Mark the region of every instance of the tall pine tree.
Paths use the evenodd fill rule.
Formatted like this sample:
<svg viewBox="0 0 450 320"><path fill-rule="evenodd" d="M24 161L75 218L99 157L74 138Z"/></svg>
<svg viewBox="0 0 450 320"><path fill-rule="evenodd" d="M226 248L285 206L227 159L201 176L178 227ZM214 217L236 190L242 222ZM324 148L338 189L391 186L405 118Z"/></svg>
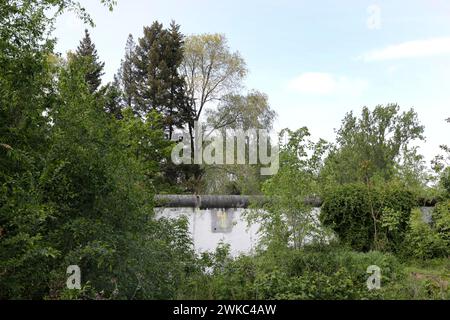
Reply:
<svg viewBox="0 0 450 320"><path fill-rule="evenodd" d="M166 30L161 23L155 21L151 26L144 28L144 35L135 43L132 36L128 36L125 55L119 74L121 87L124 94L124 104L131 107L136 114L146 118L156 112L161 116L161 127L164 131L167 139L171 140L173 135L177 128L181 128L192 122L195 116L190 108L185 91L185 78L178 72L184 58L184 37L180 30L180 26L173 21ZM191 167L177 167L167 160L161 167L162 179L171 186L180 186L180 181L186 180L190 175Z"/></svg>
<svg viewBox="0 0 450 320"><path fill-rule="evenodd" d="M134 75L132 79L135 83L135 87L131 88L135 91L135 104L133 108L142 115L154 110L162 115L166 134L170 140L176 127L181 128L186 121L187 109L186 96L184 90L184 78L180 75L178 71L183 59L183 35L180 33L178 25L172 22L169 29L164 29L162 24L156 21L149 27L144 27L144 36L139 40L134 53L132 56L133 67L130 69Z"/></svg>
<svg viewBox="0 0 450 320"><path fill-rule="evenodd" d="M85 37L81 40L79 45L76 51L75 58L78 59L82 59L83 63L86 67L85 79L89 87L91 93L96 93L101 84L101 78L104 74L103 70L104 70L105 63L99 61L98 54L95 45L92 41L89 33L87 29L85 31Z"/></svg>
<svg viewBox="0 0 450 320"><path fill-rule="evenodd" d="M133 62L133 58L135 54L136 45L132 36L131 33L128 37L125 49L125 56L121 63L121 66L119 72L119 81L122 87L125 102L128 107L134 107L137 93L136 82L136 73L135 68Z"/></svg>
<svg viewBox="0 0 450 320"><path fill-rule="evenodd" d="M138 43L133 58L133 64L135 69L136 89L136 102L134 107L135 111L144 115L152 110L156 110L159 103L156 98L156 92L161 91L157 86L156 79L159 72L159 64L160 56L158 47L160 46L163 27L159 22L154 22L151 27L144 27L144 36L138 39Z"/></svg>
<svg viewBox="0 0 450 320"><path fill-rule="evenodd" d="M171 140L174 128L175 127L180 128L192 118L193 114L189 113L189 108L190 104L187 103L187 96L185 90L185 84L184 77L179 74L179 68L183 60L184 52L183 53L184 37L180 31L180 27L173 20L165 36L167 44L163 53L166 63L167 70L166 70L169 81L169 88L166 96L167 104L165 109L163 110L169 132L169 136Z"/></svg>

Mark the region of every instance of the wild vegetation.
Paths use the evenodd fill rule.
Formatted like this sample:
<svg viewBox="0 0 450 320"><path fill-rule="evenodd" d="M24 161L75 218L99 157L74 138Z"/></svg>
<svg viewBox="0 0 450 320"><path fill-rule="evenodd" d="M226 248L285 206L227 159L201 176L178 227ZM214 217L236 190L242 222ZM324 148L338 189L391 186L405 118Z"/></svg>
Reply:
<svg viewBox="0 0 450 320"><path fill-rule="evenodd" d="M450 299L450 148L444 145L429 169L413 143L424 139L425 130L413 109L404 112L395 104L363 108L359 116L348 112L337 132L335 143L312 140L308 128L284 129L279 136L280 156L280 170L272 177L261 177L258 165L175 165L169 160L174 138L180 129L188 129L193 149L194 122L205 116L207 129L213 134L227 129L272 128L276 113L269 105L267 95L256 90L243 93L242 82L247 72L245 61L238 52L232 52L224 35L206 34L185 37L175 21L167 28L157 21L145 28L136 43L131 35L127 40L123 62L113 82L102 85L104 65L87 30L78 48L64 58L56 53L50 31L60 13L73 9L88 25L93 23L86 11L72 0L5 0L0 8L0 299ZM248 209L248 221L260 223L262 239L256 254L231 257L227 245L220 245L215 252L196 253L185 220L154 219L153 196L158 193L190 193L264 195L273 200L263 206ZM84 272L82 290L66 289L66 267L78 264ZM367 268L372 264L383 269L380 290L367 290ZM437 201L430 222L425 222L418 208L420 201ZM320 196L324 201L320 216L315 216L304 200L310 196ZM101 0L111 10L115 1Z"/></svg>

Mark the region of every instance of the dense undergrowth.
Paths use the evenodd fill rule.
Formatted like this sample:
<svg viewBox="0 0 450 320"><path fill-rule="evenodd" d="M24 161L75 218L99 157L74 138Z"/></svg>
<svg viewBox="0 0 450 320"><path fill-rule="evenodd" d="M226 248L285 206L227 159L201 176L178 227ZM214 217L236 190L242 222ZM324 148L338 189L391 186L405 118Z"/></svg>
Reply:
<svg viewBox="0 0 450 320"><path fill-rule="evenodd" d="M241 256L233 258L226 255L227 249L223 247L203 258L204 272L190 278L184 283L176 298L183 299L291 299L295 300L326 299L449 299L450 259L434 259L426 261L402 261L391 254L372 251L364 253L331 244L332 245L308 246L302 249L288 249L276 252L263 252L254 256ZM366 269L373 264L381 268L381 288L377 290L369 290L366 283L370 275Z"/></svg>

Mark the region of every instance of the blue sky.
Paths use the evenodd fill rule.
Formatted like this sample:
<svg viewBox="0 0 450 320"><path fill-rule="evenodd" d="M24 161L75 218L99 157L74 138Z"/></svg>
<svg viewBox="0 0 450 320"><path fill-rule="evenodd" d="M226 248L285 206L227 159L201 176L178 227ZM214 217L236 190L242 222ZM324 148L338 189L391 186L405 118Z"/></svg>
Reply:
<svg viewBox="0 0 450 320"><path fill-rule="evenodd" d="M105 82L111 80L118 67L123 56L125 43L129 32L137 38L141 36L143 27L157 20L167 25L173 19L180 24L183 34L210 33L224 33L227 37L231 48L240 52L246 61L250 72L245 82L247 90L256 89L268 94L272 108L278 112L277 130L286 127L294 129L307 125L315 138L320 137L333 141L335 130L347 111L353 110L357 113L364 106L373 107L378 104L397 103L405 110L414 107L426 129L427 143L420 143L422 152L429 161L439 152L439 145L450 142L450 127L443 119L450 117L450 1L443 0L377 1L355 0L325 0L309 1L267 0L251 1L163 0L118 0L118 5L112 13L101 6L98 1L86 0L82 1L97 23L91 33L101 58L106 64ZM57 50L64 53L77 47L85 26L69 13L59 18L55 34L58 39Z"/></svg>

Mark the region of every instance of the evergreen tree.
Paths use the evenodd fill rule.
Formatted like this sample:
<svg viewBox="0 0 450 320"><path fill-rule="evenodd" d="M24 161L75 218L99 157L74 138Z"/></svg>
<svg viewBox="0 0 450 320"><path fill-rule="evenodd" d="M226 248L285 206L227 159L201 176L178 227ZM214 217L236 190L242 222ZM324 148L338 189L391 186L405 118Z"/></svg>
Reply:
<svg viewBox="0 0 450 320"><path fill-rule="evenodd" d="M144 27L144 36L138 40L138 42L133 59L133 63L135 68L136 90L136 103L133 109L138 113L145 114L152 110L156 110L158 103L155 92L160 91L155 82L158 72L160 56L159 48L158 48L161 42L161 36L163 28L162 23L154 22L151 27Z"/></svg>
<svg viewBox="0 0 450 320"><path fill-rule="evenodd" d="M185 90L185 84L184 77L179 74L179 68L183 61L184 53L183 49L184 41L184 36L181 34L179 25L172 21L169 29L166 35L167 41L167 45L165 48L164 56L166 57L167 67L167 75L170 85L167 94L167 104L164 110L166 122L169 132L169 138L172 138L174 127L180 128L192 118L195 116L193 113L189 112L189 105L187 102L187 96Z"/></svg>
<svg viewBox="0 0 450 320"><path fill-rule="evenodd" d="M162 24L156 21L149 27L145 27L143 36L135 45L132 36L128 38L125 57L120 70L122 88L124 92L125 102L132 108L135 113L145 118L155 112L162 118L160 123L167 139L171 140L175 130L193 121L195 114L189 111L190 105L187 101L184 77L178 73L184 57L184 37L180 31L180 27L173 21L169 28L165 29ZM169 161L161 164L162 180L169 186L179 186L180 182L191 176L189 172L191 169L187 167L177 167Z"/></svg>
<svg viewBox="0 0 450 320"><path fill-rule="evenodd" d="M179 26L173 21L169 29L164 29L162 24L156 21L149 27L144 27L144 36L140 39L136 48L135 53L132 57L133 65L132 69L135 76L132 79L137 86L130 88L136 92L136 102L134 108L136 111L144 115L152 110L156 111L162 115L164 128L169 139L171 139L173 132L176 127L182 127L187 121L188 114L186 95L184 89L184 78L180 75L178 71L183 59L183 36L179 30Z"/></svg>
<svg viewBox="0 0 450 320"><path fill-rule="evenodd" d="M123 93L125 102L128 107L133 107L136 95L136 74L133 62L133 59L135 52L136 45L132 36L131 33L128 37L125 49L125 57L121 63L121 67L119 71L119 75L120 83L123 89Z"/></svg>
<svg viewBox="0 0 450 320"><path fill-rule="evenodd" d="M123 93L120 86L120 82L116 74L113 82L108 84L105 89L105 112L109 113L119 120L123 119L122 111L123 107Z"/></svg>
<svg viewBox="0 0 450 320"><path fill-rule="evenodd" d="M99 61L98 53L87 29L85 31L85 37L81 40L76 52L75 58L82 59L87 68L85 76L85 79L89 86L90 92L93 93L97 91L101 84L101 78L104 74L103 70L105 65L104 63Z"/></svg>

